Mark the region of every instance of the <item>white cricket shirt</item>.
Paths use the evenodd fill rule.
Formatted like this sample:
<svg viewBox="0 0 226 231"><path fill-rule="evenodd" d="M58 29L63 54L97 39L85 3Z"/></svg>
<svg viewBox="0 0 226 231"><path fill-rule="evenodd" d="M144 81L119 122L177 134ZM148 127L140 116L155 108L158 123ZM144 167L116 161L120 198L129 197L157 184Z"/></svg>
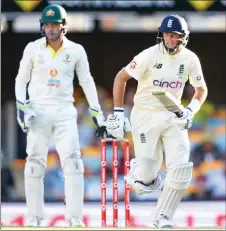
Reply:
<svg viewBox="0 0 226 231"><path fill-rule="evenodd" d="M144 50L136 56L134 58L125 68L128 74L138 80L138 84L137 91L134 97L134 104L141 107L156 110L166 110L162 104L152 95L152 91L166 91L172 94L180 105L183 91L186 82L189 78L190 83L195 87L205 86L205 82L202 71L201 65L199 59L195 53L184 47L180 52L175 55L170 55L165 52L161 52L159 48L162 44L156 45Z"/></svg>
<svg viewBox="0 0 226 231"><path fill-rule="evenodd" d="M28 89L29 99L31 103L50 104L56 105L60 103L74 102L73 93L73 87L74 71L78 75L79 83L83 89L90 106L98 109L100 108L97 95L96 89L93 78L90 73L88 59L85 51L82 45L73 42L69 40L64 36L62 46L56 53L50 46L46 46L46 37L42 38L28 44L25 49L23 55L20 65L18 74L16 78L16 97L20 102L24 102L26 98L26 86L29 82Z"/></svg>

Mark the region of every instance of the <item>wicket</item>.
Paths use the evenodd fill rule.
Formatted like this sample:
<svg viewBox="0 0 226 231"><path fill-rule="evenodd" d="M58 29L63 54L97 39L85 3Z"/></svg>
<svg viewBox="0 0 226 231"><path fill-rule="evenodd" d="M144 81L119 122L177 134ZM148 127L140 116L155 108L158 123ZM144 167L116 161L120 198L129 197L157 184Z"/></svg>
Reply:
<svg viewBox="0 0 226 231"><path fill-rule="evenodd" d="M108 142L112 142L112 172L113 194L113 227L118 227L118 146L120 141L116 139L106 138L108 139L102 139L101 142L101 224L102 228L107 226L106 215L107 206L106 205L106 186L107 182L106 167L106 143ZM125 217L125 226L128 227L130 226L130 198L129 189L130 187L128 183L124 182L124 195ZM124 175L128 175L127 174L129 170L129 142L126 138L122 141L124 142L123 146L124 162Z"/></svg>

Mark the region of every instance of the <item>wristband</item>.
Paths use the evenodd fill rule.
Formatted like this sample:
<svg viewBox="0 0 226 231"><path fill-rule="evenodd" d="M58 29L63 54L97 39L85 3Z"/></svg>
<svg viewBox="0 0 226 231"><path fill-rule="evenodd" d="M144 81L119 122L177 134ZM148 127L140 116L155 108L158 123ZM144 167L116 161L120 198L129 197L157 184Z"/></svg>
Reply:
<svg viewBox="0 0 226 231"><path fill-rule="evenodd" d="M187 107L187 108L193 112L195 114L198 112L201 106L201 102L200 101L196 99L192 99L190 103Z"/></svg>
<svg viewBox="0 0 226 231"><path fill-rule="evenodd" d="M89 109L89 113L91 117L95 117L101 114L102 114L102 113L101 109L97 110L99 109L93 108L90 107Z"/></svg>
<svg viewBox="0 0 226 231"><path fill-rule="evenodd" d="M114 115L118 115L120 118L124 118L124 108L118 107L114 107Z"/></svg>

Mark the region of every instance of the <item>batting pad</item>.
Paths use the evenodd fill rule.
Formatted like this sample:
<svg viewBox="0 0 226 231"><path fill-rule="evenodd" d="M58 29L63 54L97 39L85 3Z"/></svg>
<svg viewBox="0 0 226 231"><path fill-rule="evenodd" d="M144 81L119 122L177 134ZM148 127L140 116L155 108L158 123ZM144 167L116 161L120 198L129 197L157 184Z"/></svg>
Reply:
<svg viewBox="0 0 226 231"><path fill-rule="evenodd" d="M73 217L76 218L82 219L83 199L84 197L84 174L83 176L84 170L84 166L82 161L79 157L79 159L70 159L65 163L63 167L64 175L65 198L66 207L65 216L66 220L71 220Z"/></svg>
<svg viewBox="0 0 226 231"><path fill-rule="evenodd" d="M45 167L38 163L27 161L25 165L24 175L25 177L25 187L26 201L28 212L28 216L31 217L36 217L43 218L44 214L43 215L44 205L44 181Z"/></svg>
<svg viewBox="0 0 226 231"><path fill-rule="evenodd" d="M153 216L154 222L158 221L161 217L171 220L179 204L182 199L184 192L188 187L192 177L192 173L193 163L189 162L189 163L181 165L178 166L172 169L169 169L166 176L164 187L161 193L153 212Z"/></svg>

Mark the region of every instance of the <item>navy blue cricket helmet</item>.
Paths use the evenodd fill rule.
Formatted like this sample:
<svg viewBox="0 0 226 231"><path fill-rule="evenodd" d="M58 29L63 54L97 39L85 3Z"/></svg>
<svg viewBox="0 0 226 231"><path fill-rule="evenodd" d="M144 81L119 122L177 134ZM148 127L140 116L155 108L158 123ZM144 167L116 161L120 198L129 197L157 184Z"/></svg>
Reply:
<svg viewBox="0 0 226 231"><path fill-rule="evenodd" d="M184 18L180 16L176 15L167 15L163 20L159 28L158 27L157 43L163 42L164 44L163 37L163 32L172 33L176 33L182 35L184 36L180 39L180 43L177 45L183 45L184 47L187 45L189 38L189 33L187 24Z"/></svg>

